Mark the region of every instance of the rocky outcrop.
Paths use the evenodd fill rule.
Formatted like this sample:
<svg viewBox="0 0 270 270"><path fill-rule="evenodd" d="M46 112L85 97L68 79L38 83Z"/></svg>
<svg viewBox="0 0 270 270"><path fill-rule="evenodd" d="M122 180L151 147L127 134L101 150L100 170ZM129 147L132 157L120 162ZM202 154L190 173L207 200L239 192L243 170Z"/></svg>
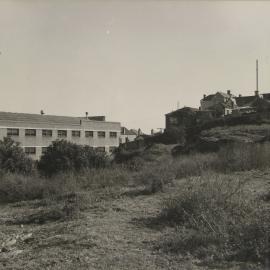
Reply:
<svg viewBox="0 0 270 270"><path fill-rule="evenodd" d="M172 155L186 154L192 151L207 152L214 152L219 150L223 146L227 144L234 144L257 143L262 143L270 141L270 125L263 124L265 125L255 125L249 126L245 125L241 126L242 125L231 127L220 127L202 131L196 138L195 140L186 145L179 145L175 147L172 151Z"/></svg>

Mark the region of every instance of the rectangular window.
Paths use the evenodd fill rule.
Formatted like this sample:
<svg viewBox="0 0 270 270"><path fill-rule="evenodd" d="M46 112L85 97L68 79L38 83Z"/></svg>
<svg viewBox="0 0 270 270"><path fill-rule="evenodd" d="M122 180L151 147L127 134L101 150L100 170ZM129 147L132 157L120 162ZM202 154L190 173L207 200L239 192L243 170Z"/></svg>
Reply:
<svg viewBox="0 0 270 270"><path fill-rule="evenodd" d="M7 131L7 136L19 136L19 129L8 128Z"/></svg>
<svg viewBox="0 0 270 270"><path fill-rule="evenodd" d="M52 130L51 130L46 129L42 130L42 136L45 137L52 137Z"/></svg>
<svg viewBox="0 0 270 270"><path fill-rule="evenodd" d="M95 150L100 153L106 152L105 151L105 147L96 147Z"/></svg>
<svg viewBox="0 0 270 270"><path fill-rule="evenodd" d="M25 147L25 153L29 155L37 154L36 153L36 148L34 147Z"/></svg>
<svg viewBox="0 0 270 270"><path fill-rule="evenodd" d="M36 136L36 130L34 129L25 129L25 136Z"/></svg>
<svg viewBox="0 0 270 270"><path fill-rule="evenodd" d="M42 147L42 154L46 153L47 149L47 147Z"/></svg>
<svg viewBox="0 0 270 270"><path fill-rule="evenodd" d="M93 137L93 131L85 131L85 137Z"/></svg>
<svg viewBox="0 0 270 270"><path fill-rule="evenodd" d="M80 131L74 131L73 129L72 133L72 137L80 137Z"/></svg>
<svg viewBox="0 0 270 270"><path fill-rule="evenodd" d="M111 147L109 147L109 152L112 153L115 151L117 147L113 146Z"/></svg>
<svg viewBox="0 0 270 270"><path fill-rule="evenodd" d="M110 132L110 138L117 138L117 132Z"/></svg>
<svg viewBox="0 0 270 270"><path fill-rule="evenodd" d="M67 130L58 130L58 137L67 137Z"/></svg>
<svg viewBox="0 0 270 270"><path fill-rule="evenodd" d="M101 138L105 138L105 131L98 131L98 137Z"/></svg>

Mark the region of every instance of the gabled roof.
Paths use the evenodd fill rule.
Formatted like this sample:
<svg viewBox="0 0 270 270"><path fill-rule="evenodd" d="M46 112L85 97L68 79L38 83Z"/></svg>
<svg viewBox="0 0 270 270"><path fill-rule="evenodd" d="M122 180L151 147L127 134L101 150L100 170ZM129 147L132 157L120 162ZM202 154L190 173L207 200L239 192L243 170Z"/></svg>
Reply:
<svg viewBox="0 0 270 270"><path fill-rule="evenodd" d="M206 97L201 100L208 101L212 100L215 96L219 94L220 95L226 98L236 97L233 95L229 94L219 91L214 94L207 95Z"/></svg>
<svg viewBox="0 0 270 270"><path fill-rule="evenodd" d="M233 97L232 96L232 95L222 92L218 92L215 94L219 94L227 98Z"/></svg>
<svg viewBox="0 0 270 270"><path fill-rule="evenodd" d="M209 95L202 99L205 101L209 101L212 100L212 99L215 95L216 94L213 94Z"/></svg>
<svg viewBox="0 0 270 270"><path fill-rule="evenodd" d="M253 106L254 102L256 103L258 99L266 101L269 101L270 99L270 93L263 93L258 96L254 95L250 96L243 96L237 97L235 98L237 106L243 107L244 106ZM261 97L263 98L258 98Z"/></svg>
<svg viewBox="0 0 270 270"><path fill-rule="evenodd" d="M189 112L187 111L191 112L195 112L200 110L197 108L188 107L184 107L179 109L166 114L164 115L171 115L183 112Z"/></svg>
<svg viewBox="0 0 270 270"><path fill-rule="evenodd" d="M245 96L237 97L235 98L237 106L238 106L242 107L246 105L249 106L246 104L253 102L257 97L253 95L254 96Z"/></svg>
<svg viewBox="0 0 270 270"><path fill-rule="evenodd" d="M262 98L258 98L256 99L255 99L251 102L246 104L246 106L255 107L259 106L264 105L268 107L270 107L270 100L269 100Z"/></svg>

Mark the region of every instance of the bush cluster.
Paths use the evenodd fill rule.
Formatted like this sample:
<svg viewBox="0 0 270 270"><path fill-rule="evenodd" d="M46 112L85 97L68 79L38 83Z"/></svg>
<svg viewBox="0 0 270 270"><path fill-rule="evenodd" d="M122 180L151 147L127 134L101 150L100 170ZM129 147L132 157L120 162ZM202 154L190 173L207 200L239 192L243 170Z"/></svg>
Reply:
<svg viewBox="0 0 270 270"><path fill-rule="evenodd" d="M71 171L74 172L78 172L83 169L98 168L104 168L108 163L108 159L105 153L98 153L88 146L84 146L76 144L63 140L57 140L52 143L41 157L40 161L38 163L38 169L43 175L47 176L51 176L58 173Z"/></svg>

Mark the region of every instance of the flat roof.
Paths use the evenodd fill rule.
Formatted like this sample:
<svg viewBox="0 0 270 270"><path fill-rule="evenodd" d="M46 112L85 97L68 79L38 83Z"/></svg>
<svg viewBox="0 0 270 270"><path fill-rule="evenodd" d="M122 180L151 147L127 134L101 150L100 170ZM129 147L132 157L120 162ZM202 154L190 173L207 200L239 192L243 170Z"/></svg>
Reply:
<svg viewBox="0 0 270 270"><path fill-rule="evenodd" d="M6 112L0 111L0 121L3 122L14 122L38 124L45 124L58 125L56 124L67 125L76 126L76 125L80 126L81 125L81 121L85 122L102 123L107 123L118 124L121 122L110 122L106 121L90 120L83 117L62 116L50 115L42 114L44 115L38 114L22 113Z"/></svg>

